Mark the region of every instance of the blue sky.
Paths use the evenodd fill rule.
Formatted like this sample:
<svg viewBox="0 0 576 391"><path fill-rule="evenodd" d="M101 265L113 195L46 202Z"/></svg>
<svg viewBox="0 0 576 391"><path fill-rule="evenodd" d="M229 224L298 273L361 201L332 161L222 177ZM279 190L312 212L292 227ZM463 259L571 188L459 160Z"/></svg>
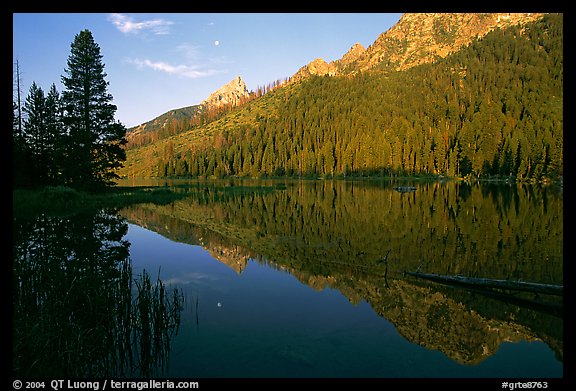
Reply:
<svg viewBox="0 0 576 391"><path fill-rule="evenodd" d="M341 58L356 41L367 47L399 20L401 14L371 13L293 13L207 13L189 14L62 13L15 13L13 17L13 60L19 63L24 97L28 94L30 85L35 82L47 92L53 82L61 93L61 80L74 36L84 29L89 29L100 47L110 91L118 108L116 118L129 128L147 121L172 109L198 104L212 92L237 76L242 76L250 91L276 80L292 76L300 67L319 57L329 61Z"/></svg>

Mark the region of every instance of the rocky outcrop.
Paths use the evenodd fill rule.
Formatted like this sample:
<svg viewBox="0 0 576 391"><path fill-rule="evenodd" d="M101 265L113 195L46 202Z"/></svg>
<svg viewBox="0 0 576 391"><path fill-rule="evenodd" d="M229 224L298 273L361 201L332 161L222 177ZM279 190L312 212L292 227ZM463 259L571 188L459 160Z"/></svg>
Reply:
<svg viewBox="0 0 576 391"><path fill-rule="evenodd" d="M340 59L328 62L321 58L317 58L301 68L289 79L291 83L314 75L323 76L334 76L352 74L361 71L376 69L403 70L424 63L431 62L448 55L469 44L473 39L482 37L492 30L518 24L522 25L542 18L544 13L408 13L403 15L395 25L378 37L372 45L367 48L356 42ZM190 120L200 112L229 105L236 106L250 95L244 80L239 76L211 94L199 105L173 110L153 120L129 130L128 138L130 139L141 133L162 129L179 120Z"/></svg>
<svg viewBox="0 0 576 391"><path fill-rule="evenodd" d="M340 75L346 69L351 65L364 53L365 49L360 43L355 43L350 49L341 59L327 63L323 58L318 58L306 65L300 68L291 79L292 82L304 79L312 75L323 76L325 75L332 76Z"/></svg>
<svg viewBox="0 0 576 391"><path fill-rule="evenodd" d="M328 63L320 58L316 59L298 70L291 78L291 82L301 80L313 75L328 76L344 75L374 69L403 70L424 63L432 62L450 54L469 44L473 39L480 38L496 28L503 28L518 24L522 25L539 19L545 15L541 13L408 13L403 15L393 27L380 35L372 45L365 49L361 44L357 43L340 59Z"/></svg>
<svg viewBox="0 0 576 391"><path fill-rule="evenodd" d="M332 63L328 63L321 58L317 58L308 64L300 68L296 73L291 79L292 82L304 79L310 76L315 75L322 76L327 75L332 76L336 75L336 66Z"/></svg>
<svg viewBox="0 0 576 391"><path fill-rule="evenodd" d="M456 51L476 38L480 38L496 28L502 28L518 24L525 24L541 18L545 14L539 13L407 13L402 16L396 25L380 35L376 40L361 56L357 62L357 70L366 70L381 64L384 64L395 70L403 70L424 63L433 61L439 57L444 57Z"/></svg>
<svg viewBox="0 0 576 391"><path fill-rule="evenodd" d="M172 110L150 121L129 129L127 136L129 142L142 133L158 131L166 128L173 124L185 121L191 122L193 118L203 112L213 109L217 109L221 107L230 105L235 106L239 104L244 100L248 98L250 94L244 80L239 76L214 92L205 100L201 104Z"/></svg>
<svg viewBox="0 0 576 391"><path fill-rule="evenodd" d="M385 295L368 296L366 299L380 315L392 322L400 334L409 341L425 348L440 351L456 362L467 365L476 365L495 354L504 342L534 341L539 339L532 330L518 323L486 318L473 309L430 287L422 287L403 280L391 280L390 286Z"/></svg>
<svg viewBox="0 0 576 391"><path fill-rule="evenodd" d="M249 252L242 247L234 245L225 245L221 243L213 244L215 243L203 243L202 246L208 250L211 256L234 270L240 275L246 267L250 258Z"/></svg>
<svg viewBox="0 0 576 391"><path fill-rule="evenodd" d="M357 60L363 55L366 50L360 43L355 43L349 50L349 51L345 53L343 57L339 60L334 61L334 63L340 73L345 72L346 68L354 65Z"/></svg>
<svg viewBox="0 0 576 391"><path fill-rule="evenodd" d="M249 92L243 79L239 76L222 87L211 94L210 94L208 98L201 103L206 108L217 108L223 106L231 105L236 106L249 96Z"/></svg>

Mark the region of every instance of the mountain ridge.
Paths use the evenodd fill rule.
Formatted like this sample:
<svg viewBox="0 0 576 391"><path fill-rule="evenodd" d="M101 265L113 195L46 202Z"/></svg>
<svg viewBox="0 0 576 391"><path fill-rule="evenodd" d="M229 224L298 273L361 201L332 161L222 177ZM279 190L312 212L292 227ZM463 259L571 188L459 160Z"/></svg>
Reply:
<svg viewBox="0 0 576 391"><path fill-rule="evenodd" d="M393 70L404 70L417 65L443 58L470 43L473 39L480 38L495 28L527 23L543 17L544 13L405 13L400 17L399 21L390 28L379 35L371 45L365 48L359 43L355 43L340 59L328 62L321 58L317 58L302 67L290 77L289 83L297 82L314 75L323 76L340 76L374 69L378 67ZM129 142L142 133L165 128L173 120L190 120L202 112L226 106L236 106L243 103L251 94L241 76L237 76L229 82L216 90L199 104L171 110L145 123L130 128L128 134Z"/></svg>
<svg viewBox="0 0 576 391"><path fill-rule="evenodd" d="M562 126L562 14L550 14L528 25L526 18L541 16L527 15L503 18L507 27L486 35L479 39L469 38L470 43L451 53L438 52L447 48L436 41L435 52L414 52L405 41L402 58L380 63L366 71L354 71L376 54L376 43L365 50L354 44L343 58L331 63L318 58L300 81L292 79L211 122L138 151L128 150L127 167L122 174L153 176L223 176L316 175L323 177L358 175L394 175L412 173L428 175L468 176L503 175L521 180L557 177L562 171L562 138L557 136ZM333 74L336 61L347 67L345 77ZM498 27L498 15L484 16L486 24ZM443 24L426 15L427 24L441 31ZM390 35L381 35L380 40L390 39ZM400 38L393 42L400 48ZM397 72L394 67L407 68Z"/></svg>
<svg viewBox="0 0 576 391"><path fill-rule="evenodd" d="M470 43L473 39L480 38L497 27L501 28L515 24L523 24L542 18L545 13L405 13L394 26L379 35L371 46L364 48L356 42L342 58L328 63L321 58L317 58L300 68L292 77L293 81L301 80L312 75L322 76L326 75L330 76L352 74L357 72L370 70L384 63L391 70L404 70L423 63L434 61L438 58L443 58Z"/></svg>
<svg viewBox="0 0 576 391"><path fill-rule="evenodd" d="M241 76L237 76L229 82L209 95L207 99L202 102L201 105L208 108L218 108L227 105L232 105L234 106L240 104L242 100L248 98L250 94L246 85Z"/></svg>
<svg viewBox="0 0 576 391"><path fill-rule="evenodd" d="M200 117L203 115L208 118L203 120L205 121L217 116L219 112L223 112L227 109L240 105L250 98L250 93L244 81L241 76L236 76L232 80L213 92L204 100L199 104L171 110L151 120L128 129L127 136L128 142L133 145L144 142L150 142L158 139L158 135L152 136L154 132L158 133L163 132L171 135L180 133L203 121Z"/></svg>

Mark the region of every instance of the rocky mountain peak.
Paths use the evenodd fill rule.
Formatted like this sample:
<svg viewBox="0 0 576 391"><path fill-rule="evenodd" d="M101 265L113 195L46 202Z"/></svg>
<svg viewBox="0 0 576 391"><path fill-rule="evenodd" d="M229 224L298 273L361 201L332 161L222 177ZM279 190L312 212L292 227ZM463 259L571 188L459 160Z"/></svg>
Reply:
<svg viewBox="0 0 576 391"><path fill-rule="evenodd" d="M249 91L244 81L241 76L237 76L224 86L214 92L205 100L201 103L205 107L218 107L226 105L238 105L242 99L249 96Z"/></svg>
<svg viewBox="0 0 576 391"><path fill-rule="evenodd" d="M313 75L323 76L324 75L328 75L332 76L336 74L336 68L333 63L327 63L323 58L317 58L308 64L302 67L292 76L291 81L298 81Z"/></svg>
<svg viewBox="0 0 576 391"><path fill-rule="evenodd" d="M364 70L372 68L381 63L385 63L397 70L403 70L419 64L433 61L438 57L444 57L466 45L476 38L480 38L496 28L509 26L515 24L524 24L541 18L544 14L540 13L408 13L403 15L395 25L378 37L374 43L362 55L358 62L358 70Z"/></svg>
<svg viewBox="0 0 576 391"><path fill-rule="evenodd" d="M503 28L511 25L528 23L541 18L545 14L539 13L407 13L402 15L398 22L388 30L382 33L371 46L365 48L359 43L354 44L340 59L327 63L321 58L316 59L298 70L291 78L291 82L301 80L312 75L345 75L378 67L394 70L403 70L423 63L432 62L441 57L445 57L471 42L474 38L480 38L496 28Z"/></svg>
<svg viewBox="0 0 576 391"><path fill-rule="evenodd" d="M338 61L340 66L344 66L349 64L355 61L364 53L366 49L359 43L355 43L349 50L348 52L344 54L342 58Z"/></svg>

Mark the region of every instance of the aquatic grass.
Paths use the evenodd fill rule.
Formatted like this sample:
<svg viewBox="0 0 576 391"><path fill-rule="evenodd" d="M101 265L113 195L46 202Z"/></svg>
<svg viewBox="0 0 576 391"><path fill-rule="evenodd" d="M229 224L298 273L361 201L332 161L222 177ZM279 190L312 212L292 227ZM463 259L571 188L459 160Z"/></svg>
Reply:
<svg viewBox="0 0 576 391"><path fill-rule="evenodd" d="M74 300L66 293L58 299L50 298L42 301L34 308L18 306L14 322L14 373L24 376L46 376L55 375L77 377L113 375L123 375L144 377L155 376L167 369L171 338L178 332L183 296L178 289L174 288L171 295L167 295L167 289L159 278L154 284L145 270L134 282L135 291L128 296L126 286L115 285L110 292L102 292L99 298L92 288L74 286L68 291L74 296L80 296L80 300ZM120 280L126 284L131 267L125 267ZM81 302L82 310L72 303ZM116 302L114 311L109 305ZM107 308L101 307L108 304Z"/></svg>
<svg viewBox="0 0 576 391"><path fill-rule="evenodd" d="M178 330L183 297L178 289L164 286L159 276L153 284L145 271L139 276L134 276L126 242L121 240L126 224L120 217L102 213L68 218L41 215L33 219L15 219L13 225L14 250L13 255L13 375L23 377L78 377L127 376L148 377L166 369L171 339Z"/></svg>
<svg viewBox="0 0 576 391"><path fill-rule="evenodd" d="M142 373L152 374L159 370L164 371L168 364L168 354L170 350L170 341L173 334L177 333L180 321L180 313L183 307L184 298L182 293L177 288L173 288L171 296L167 293L167 289L159 276L153 285L149 274L144 270L135 283L137 292L134 299L136 310L133 315L135 324L134 342L137 348L139 361L136 366Z"/></svg>

